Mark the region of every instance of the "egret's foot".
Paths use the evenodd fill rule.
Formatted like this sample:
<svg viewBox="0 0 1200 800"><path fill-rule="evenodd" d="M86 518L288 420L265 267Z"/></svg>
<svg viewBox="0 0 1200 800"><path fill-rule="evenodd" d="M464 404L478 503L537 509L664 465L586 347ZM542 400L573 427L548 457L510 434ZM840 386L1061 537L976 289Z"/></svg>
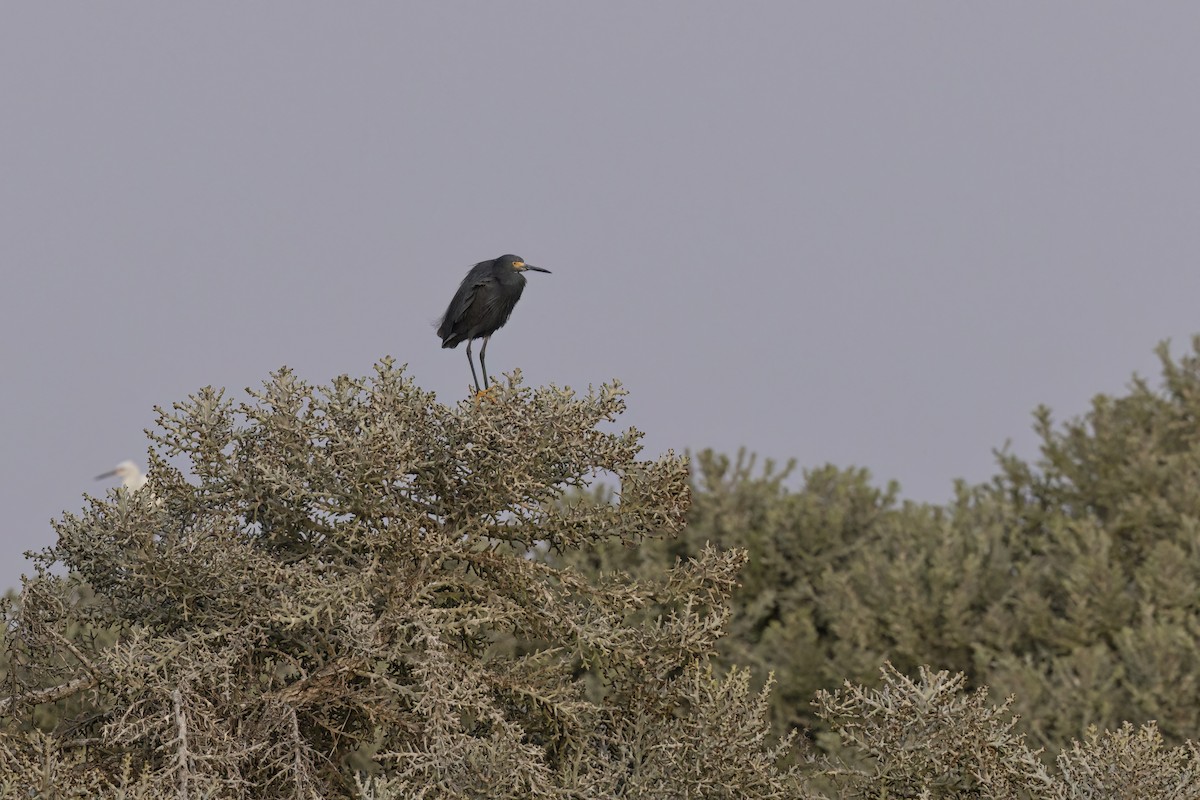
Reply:
<svg viewBox="0 0 1200 800"><path fill-rule="evenodd" d="M500 400L493 394L496 390L495 383L487 388L476 392L474 398L476 408L478 408L484 399L497 404Z"/></svg>

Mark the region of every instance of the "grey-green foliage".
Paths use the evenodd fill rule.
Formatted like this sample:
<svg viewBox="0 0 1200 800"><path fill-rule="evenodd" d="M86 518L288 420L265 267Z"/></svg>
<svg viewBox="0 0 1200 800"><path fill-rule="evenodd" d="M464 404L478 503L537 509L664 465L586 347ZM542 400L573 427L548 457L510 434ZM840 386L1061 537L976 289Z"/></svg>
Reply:
<svg viewBox="0 0 1200 800"><path fill-rule="evenodd" d="M593 577L527 557L534 547L565 553L603 540L630 543L679 531L690 500L686 460L672 455L639 461L639 432L603 430L623 409L623 391L614 383L580 398L564 388L525 388L517 377L482 401L443 406L386 360L369 379L341 378L314 388L283 369L245 403L208 388L159 415L148 486L135 494L120 489L57 522L58 543L37 557L38 570L8 622L7 733L0 734L0 784L64 796L161 797L770 797L797 797L797 774L776 768L789 743L768 737L767 696L752 690L745 672L714 673L708 663L728 619L728 600L745 553L709 549L647 581ZM564 490L581 487L602 471L619 485L619 503L561 502ZM67 697L86 701L49 731L23 733L39 704ZM83 633L100 629L116 638L110 647Z"/></svg>
<svg viewBox="0 0 1200 800"><path fill-rule="evenodd" d="M862 601L861 617L876 620L874 639L908 658L968 673L971 683L1016 696L1013 706L1032 742L1054 754L1095 726L1116 731L1124 722L1157 721L1157 731L1172 745L1200 735L1200 340L1196 338L1192 352L1175 361L1161 346L1162 380L1160 388L1136 378L1123 397L1096 396L1087 415L1056 428L1044 407L1034 415L1042 442L1040 458L1031 463L1006 453L999 456L1000 472L991 483L974 487L959 485L956 500L944 511L930 510L926 525L900 522L889 537L850 568L845 581Z"/></svg>
<svg viewBox="0 0 1200 800"><path fill-rule="evenodd" d="M910 677L923 665L964 673L967 687L987 686L1016 698L1013 705L1031 742L1053 756L1091 728L1118 730L1123 722L1157 721L1157 732L1172 746L1200 736L1200 337L1190 353L1176 361L1161 347L1162 381L1158 388L1136 379L1124 397L1098 396L1086 416L1056 428L1044 408L1035 414L1043 452L1034 463L1000 453L998 476L982 486L959 485L947 506L898 502L895 487L877 488L865 470L822 467L805 471L798 489L789 484L790 469L702 452L695 458L694 504L681 537L631 549L603 545L579 563L592 569L620 568L645 578L712 543L749 552L721 653L724 662L777 673L779 687L772 694L772 717L779 732L800 725L830 753L842 747L810 705L814 693L849 680L871 683L885 659Z"/></svg>
<svg viewBox="0 0 1200 800"><path fill-rule="evenodd" d="M931 576L911 574L923 571L921 549L913 540L923 539L939 520L929 508L896 502L897 487L875 488L866 470L827 466L805 471L799 491L788 487L795 464L779 467L770 461L757 471L755 458L740 454L735 460L704 450L694 457L694 503L688 514L688 524L678 538L650 541L635 549L602 544L590 552L568 555L584 568L599 570L621 569L648 579L680 558L686 560L710 546L745 549L752 555L731 601L730 635L721 641L720 658L727 665L749 665L761 676L774 671L778 684L772 695L772 717L778 732L796 728L819 735L825 728L811 704L817 690L839 686L843 680L872 681L885 658L907 671L926 663L955 668L963 667L920 634L921 629L936 626L938 617L954 613L958 599L928 585ZM874 573L882 569L896 571L884 577Z"/></svg>
<svg viewBox="0 0 1200 800"><path fill-rule="evenodd" d="M848 682L839 690L818 692L816 710L846 750L857 757L853 767L837 759L819 759L829 796L843 798L922 798L926 800L992 799L998 800L1200 800L1200 750L1192 741L1176 747L1167 746L1153 721L1137 728L1127 723L1110 732L1092 728L1058 755L1053 765L1045 764L1040 752L1029 747L1012 710L1013 698L993 706L984 687L968 692L964 675L919 668L911 679L885 663L877 687L870 688Z"/></svg>
<svg viewBox="0 0 1200 800"><path fill-rule="evenodd" d="M961 499L966 518L986 508L1003 509L1003 543L1012 554L1013 574L1009 590L989 611L977 658L993 687L1019 695L1016 707L1030 718L1030 729L1040 742L1060 742L1093 724L1111 728L1120 722L1154 719L1168 743L1200 736L1200 340L1197 336L1191 352L1175 362L1161 345L1162 383L1158 389L1137 378L1123 397L1096 396L1089 413L1055 429L1045 408L1036 414L1043 452L1034 465L1006 455L995 483ZM993 522L990 536L1001 538Z"/></svg>
<svg viewBox="0 0 1200 800"><path fill-rule="evenodd" d="M683 459L637 460L638 432L604 432L623 407L618 386L581 398L559 388L528 389L515 380L489 400L443 406L385 361L372 378L310 388L283 370L246 404L207 390L160 416L150 487L134 495L120 489L56 524L60 542L37 558L41 569L6 615L0 796L158 797L793 797L1198 798L1197 702L1200 339L1194 355L1165 363L1162 390L1136 381L1127 397L1097 399L1089 416L1056 429L1039 413L1044 453L1035 464L1004 454L994 482L959 489L947 508L897 502L895 487L876 488L864 470L815 468L794 491L787 470L701 453L691 486ZM798 725L815 733L825 757L789 756L789 741L769 734L768 717L780 734ZM585 489L597 472L616 482L616 496ZM996 708L985 702L984 685L1013 697ZM162 459L174 456L189 464L190 478Z"/></svg>
<svg viewBox="0 0 1200 800"><path fill-rule="evenodd" d="M884 529L895 507L894 489L882 491L871 486L866 471L827 467L805 472L803 489L793 492L787 485L795 464L780 469L770 461L758 473L755 459L740 453L736 460L704 450L694 457L694 503L688 514L688 526L679 537L648 542L635 549L604 545L572 557L585 560L585 566L597 570L622 569L647 578L679 559L687 559L711 544L726 548L744 548L754 555L739 577L741 586L734 594L730 634L721 644L726 661L777 670L780 688L774 693L780 724L808 726L815 719L808 705L818 688L837 685L845 678L873 677L882 659L874 641L864 643L875 648L868 658L844 646L845 638L827 643L824 634L833 618L862 616L845 605L857 598L838 599L832 609L824 600L836 592L833 587L862 550L887 536Z"/></svg>

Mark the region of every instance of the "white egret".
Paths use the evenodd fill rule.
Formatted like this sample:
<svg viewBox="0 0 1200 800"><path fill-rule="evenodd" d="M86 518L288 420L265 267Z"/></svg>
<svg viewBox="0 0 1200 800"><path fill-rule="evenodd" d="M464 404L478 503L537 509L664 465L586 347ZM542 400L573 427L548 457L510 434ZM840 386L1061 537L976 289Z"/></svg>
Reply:
<svg viewBox="0 0 1200 800"><path fill-rule="evenodd" d="M124 488L132 493L141 489L147 483L147 477L133 461L127 460L118 464L114 469L97 476L96 481L116 476L121 477Z"/></svg>

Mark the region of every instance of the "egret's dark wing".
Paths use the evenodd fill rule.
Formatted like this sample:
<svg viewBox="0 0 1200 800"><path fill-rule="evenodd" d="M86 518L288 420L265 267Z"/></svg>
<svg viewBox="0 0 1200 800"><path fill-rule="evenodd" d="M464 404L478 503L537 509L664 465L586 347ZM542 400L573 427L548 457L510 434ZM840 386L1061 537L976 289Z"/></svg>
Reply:
<svg viewBox="0 0 1200 800"><path fill-rule="evenodd" d="M486 276L476 280L464 280L457 291L449 306L443 319L443 324L448 323L453 324L464 320L467 312L475 301L478 294L487 295L486 288L489 283L495 283L493 278Z"/></svg>
<svg viewBox="0 0 1200 800"><path fill-rule="evenodd" d="M471 325L468 314L481 291L484 296L495 294L485 291L489 284L495 284L495 279L491 273L491 262L480 262L467 274L450 303L438 327L437 334L443 341L443 347L455 347L467 337Z"/></svg>
<svg viewBox="0 0 1200 800"><path fill-rule="evenodd" d="M482 292L479 297L482 302L482 319L489 321L489 333L503 326L506 322L523 292L525 282L522 277L518 281L497 288L497 290Z"/></svg>

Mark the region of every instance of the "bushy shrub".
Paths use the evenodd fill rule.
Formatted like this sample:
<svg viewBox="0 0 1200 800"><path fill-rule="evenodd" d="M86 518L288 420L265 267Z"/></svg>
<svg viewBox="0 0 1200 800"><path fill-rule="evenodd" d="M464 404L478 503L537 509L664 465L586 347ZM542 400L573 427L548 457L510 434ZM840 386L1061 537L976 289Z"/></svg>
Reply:
<svg viewBox="0 0 1200 800"><path fill-rule="evenodd" d="M159 415L148 486L135 494L120 489L57 522L58 543L35 558L39 569L8 622L8 696L0 709L12 725L0 738L0 784L69 796L276 797L795 797L796 776L775 766L789 742L768 743L764 702L741 672L715 674L707 664L728 618L727 602L745 553L710 549L646 582L593 578L528 557L535 547L567 552L604 539L630 543L679 530L689 503L686 460L672 455L638 461L639 433L602 431L623 409L623 391L614 383L582 397L555 387L528 389L516 377L489 398L444 406L385 361L370 379L341 378L316 389L281 370L248 402L235 404L209 388ZM620 488L618 504L559 503L565 489L583 486L601 470ZM25 732L39 704L81 698L84 708L58 717L53 731ZM111 647L83 634L112 631Z"/></svg>
<svg viewBox="0 0 1200 800"><path fill-rule="evenodd" d="M694 503L679 539L650 542L636 550L601 544L594 553L571 555L582 569L621 569L646 579L713 544L750 553L720 652L724 665L751 665L760 676L774 670L779 684L772 696L772 718L778 733L800 726L831 754L841 746L809 704L815 692L850 680L870 684L884 661L912 677L922 665L964 674L967 688L988 686L1014 699L1023 732L1051 757L1094 728L1119 730L1124 722L1157 721L1156 731L1172 746L1200 736L1200 336L1191 353L1176 362L1162 346L1162 387L1135 378L1126 397L1098 396L1086 416L1056 428L1045 408L1034 415L1043 448L1035 463L1000 452L998 476L982 486L957 485L954 501L944 506L899 501L897 486L876 487L865 470L824 467L807 470L793 489L793 464L756 469L753 457L728 458L704 450L695 458Z"/></svg>
<svg viewBox="0 0 1200 800"><path fill-rule="evenodd" d="M612 431L624 393L615 383L580 397L566 389L524 387L517 374L489 397L443 406L386 360L371 377L311 387L283 369L245 403L208 388L159 415L147 488L115 491L57 522L58 543L35 557L37 574L5 611L0 795L117 798L784 798L1199 799L1200 585L1200 341L1194 354L1174 363L1163 349L1163 390L1135 381L1127 398L1097 398L1088 416L1056 429L1041 410L1042 458L1032 464L1002 453L1000 475L984 486L961 485L946 508L898 501L898 487L876 488L865 470L817 467L791 488L792 469L700 452L694 469L674 454L640 461L637 430ZM791 749L797 730L816 747ZM1008 698L993 706L987 686Z"/></svg>

